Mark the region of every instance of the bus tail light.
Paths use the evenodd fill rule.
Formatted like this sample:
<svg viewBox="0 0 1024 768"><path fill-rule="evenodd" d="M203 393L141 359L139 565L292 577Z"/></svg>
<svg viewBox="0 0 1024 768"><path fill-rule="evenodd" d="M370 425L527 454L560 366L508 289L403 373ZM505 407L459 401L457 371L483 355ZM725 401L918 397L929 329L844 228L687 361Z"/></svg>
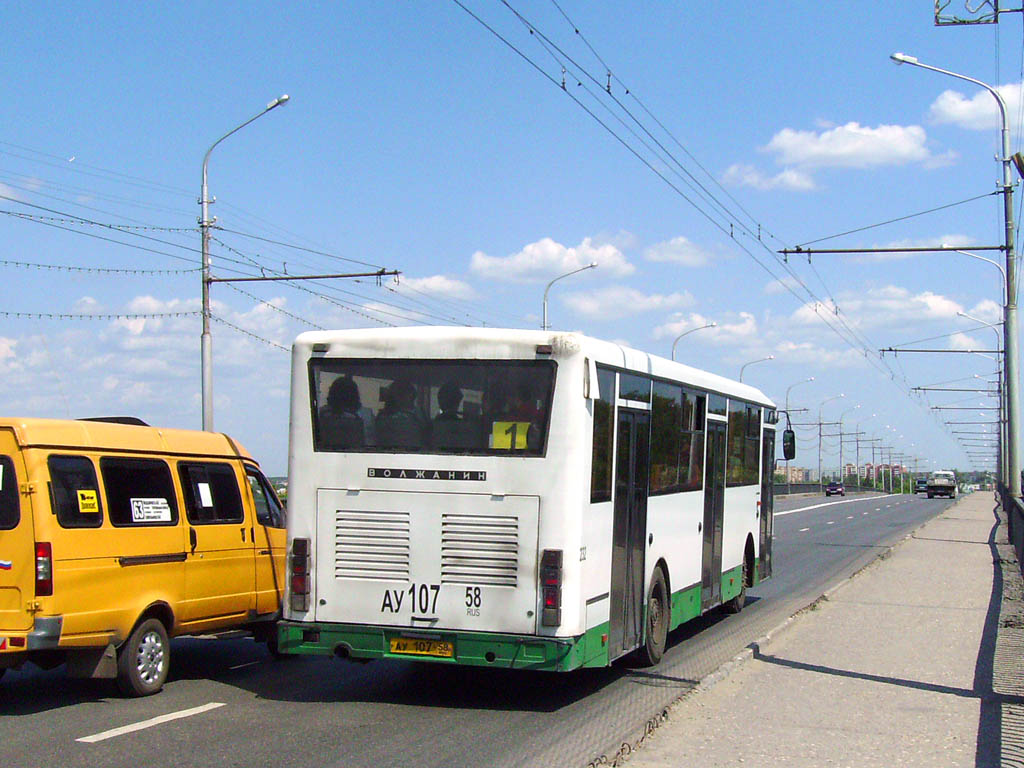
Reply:
<svg viewBox="0 0 1024 768"><path fill-rule="evenodd" d="M48 542L35 542L35 596L51 596L53 592L53 572L52 545Z"/></svg>
<svg viewBox="0 0 1024 768"><path fill-rule="evenodd" d="M540 567L540 577L542 593L542 626L559 626L561 621L562 559L563 550L543 550Z"/></svg>
<svg viewBox="0 0 1024 768"><path fill-rule="evenodd" d="M309 546L309 539L303 538L295 538L292 543L292 550L290 560L290 606L293 611L305 611L309 610L310 594L310 588L309 567L310 563Z"/></svg>

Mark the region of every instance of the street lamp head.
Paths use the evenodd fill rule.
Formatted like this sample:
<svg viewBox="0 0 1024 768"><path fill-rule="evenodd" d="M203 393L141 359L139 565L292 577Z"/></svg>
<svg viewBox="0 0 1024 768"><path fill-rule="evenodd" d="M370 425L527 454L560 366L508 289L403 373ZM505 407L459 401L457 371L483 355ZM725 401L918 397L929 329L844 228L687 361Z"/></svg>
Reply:
<svg viewBox="0 0 1024 768"><path fill-rule="evenodd" d="M268 104L266 109L269 110L282 105L288 102L290 97L286 94L283 94L276 99Z"/></svg>
<svg viewBox="0 0 1024 768"><path fill-rule="evenodd" d="M890 55L891 60L898 65L906 63L911 64L918 64L918 58L904 54L900 52L896 52Z"/></svg>

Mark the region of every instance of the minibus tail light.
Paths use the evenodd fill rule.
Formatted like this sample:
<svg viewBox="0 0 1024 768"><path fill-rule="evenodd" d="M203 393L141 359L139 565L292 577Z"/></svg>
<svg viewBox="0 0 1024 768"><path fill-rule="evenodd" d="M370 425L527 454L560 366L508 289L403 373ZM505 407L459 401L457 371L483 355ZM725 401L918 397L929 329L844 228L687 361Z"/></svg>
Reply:
<svg viewBox="0 0 1024 768"><path fill-rule="evenodd" d="M542 626L559 626L561 622L562 556L562 550L543 550L540 567L540 578L542 594L542 611L541 622Z"/></svg>
<svg viewBox="0 0 1024 768"><path fill-rule="evenodd" d="M310 590L309 567L310 563L309 548L309 540L305 538L295 538L292 543L292 550L290 558L290 608L295 611L309 611Z"/></svg>
<svg viewBox="0 0 1024 768"><path fill-rule="evenodd" d="M37 542L35 546L35 596L51 596L53 592L53 570L52 547L50 542Z"/></svg>

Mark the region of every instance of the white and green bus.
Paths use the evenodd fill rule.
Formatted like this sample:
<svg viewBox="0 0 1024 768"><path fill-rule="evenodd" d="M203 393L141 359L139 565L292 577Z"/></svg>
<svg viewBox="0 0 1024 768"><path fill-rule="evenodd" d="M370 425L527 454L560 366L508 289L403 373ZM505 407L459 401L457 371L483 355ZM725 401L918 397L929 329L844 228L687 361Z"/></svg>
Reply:
<svg viewBox="0 0 1024 768"><path fill-rule="evenodd" d="M289 576L278 648L286 654L332 654L356 660L396 658L557 671L606 665L633 651L651 665L661 658L669 631L720 604L738 612L749 588L771 575L772 488L777 412L771 400L752 387L636 350L573 333L483 328L417 328L305 332L294 342L292 364L288 498Z"/></svg>

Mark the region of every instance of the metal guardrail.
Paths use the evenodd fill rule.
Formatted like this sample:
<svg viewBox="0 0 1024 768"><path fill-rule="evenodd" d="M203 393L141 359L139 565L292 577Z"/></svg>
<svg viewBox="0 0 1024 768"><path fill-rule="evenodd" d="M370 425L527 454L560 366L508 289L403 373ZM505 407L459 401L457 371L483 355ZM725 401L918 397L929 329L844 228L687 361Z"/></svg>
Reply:
<svg viewBox="0 0 1024 768"><path fill-rule="evenodd" d="M817 482L811 483L777 483L773 485L775 495L780 496L809 493L820 494L824 495L824 488L827 483L821 485ZM878 489L869 486L853 485L847 484L845 487L847 493L856 492L863 492L878 491Z"/></svg>
<svg viewBox="0 0 1024 768"><path fill-rule="evenodd" d="M1017 555L1018 561L1022 563L1022 569L1024 569L1024 506L1021 499L1016 499L1009 495L1007 487L1001 485L998 492L1001 506L1006 512L1008 528L1008 538Z"/></svg>

